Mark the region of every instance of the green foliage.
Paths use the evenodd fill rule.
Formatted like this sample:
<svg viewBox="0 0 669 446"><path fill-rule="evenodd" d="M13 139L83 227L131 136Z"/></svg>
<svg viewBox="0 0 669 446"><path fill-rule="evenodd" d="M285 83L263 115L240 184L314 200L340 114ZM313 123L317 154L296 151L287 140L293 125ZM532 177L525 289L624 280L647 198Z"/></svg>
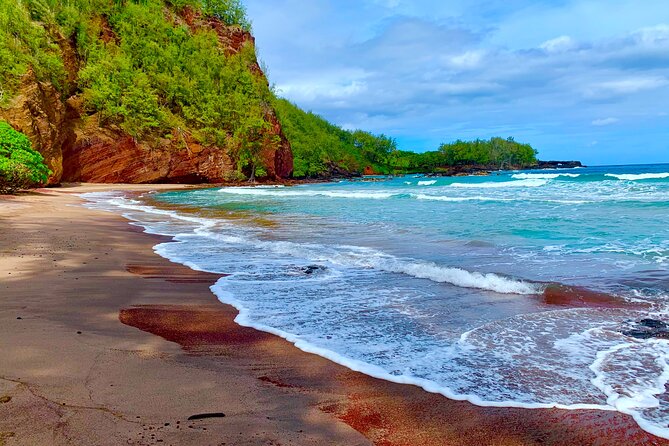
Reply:
<svg viewBox="0 0 669 446"><path fill-rule="evenodd" d="M510 167L526 167L537 163L536 154L538 153L528 144L523 144L515 142L513 138L504 139L499 137L495 137L488 140L477 140L470 142L466 142L459 140L450 144L441 144L439 150L447 165L451 166L455 165L474 164L493 166L501 168Z"/></svg>
<svg viewBox="0 0 669 446"><path fill-rule="evenodd" d="M245 8L240 0L201 0L203 13L207 16L212 16L217 18L229 25L240 25L244 30L251 31L251 24L247 17Z"/></svg>
<svg viewBox="0 0 669 446"><path fill-rule="evenodd" d="M0 193L10 193L46 182L50 172L44 162L42 155L32 149L30 142L26 136L21 133L16 131L10 126L6 122L0 121Z"/></svg>
<svg viewBox="0 0 669 446"><path fill-rule="evenodd" d="M44 27L33 21L34 17L39 15L39 11L46 7L43 0L18 1L0 0L0 106L6 105L16 92L21 78L31 67L39 80L47 80L53 83L56 88L63 88L65 81L65 71L58 46L54 43Z"/></svg>
<svg viewBox="0 0 669 446"><path fill-rule="evenodd" d="M385 173L388 160L391 155L396 149L395 141L383 135L377 136L358 130L351 132L334 125L317 115L310 112L305 112L290 102L284 99L278 99L273 103L284 132L292 145L294 160L294 176L299 178L327 176L333 172L339 170L354 173L362 173L366 167L372 167L376 172Z"/></svg>
<svg viewBox="0 0 669 446"><path fill-rule="evenodd" d="M437 151L430 151L421 153L398 151L393 153L390 158L390 170L397 173L436 172L442 169L457 166L472 166L491 169L520 168L532 166L537 163L536 156L537 152L528 144L517 143L511 138L506 139L495 137L488 140L463 141L459 140L449 144L442 144Z"/></svg>
<svg viewBox="0 0 669 446"><path fill-rule="evenodd" d="M104 125L116 125L134 137L150 141L174 132L186 133L201 143L226 148L241 170L256 171L259 155L260 128L267 130L270 126L264 119L273 96L265 79L253 73L256 57L253 45L247 45L234 55L226 55L215 31L206 27L193 31L175 14L186 6L199 9L205 17L214 17L229 25L251 28L240 0L0 0L0 105L7 102L16 92L21 77L31 66L40 80L48 80L63 91L66 77L61 51L55 42L75 42L80 61L77 91L83 99L86 111ZM276 140L264 138L263 144L276 144ZM168 2L173 8L165 8Z"/></svg>

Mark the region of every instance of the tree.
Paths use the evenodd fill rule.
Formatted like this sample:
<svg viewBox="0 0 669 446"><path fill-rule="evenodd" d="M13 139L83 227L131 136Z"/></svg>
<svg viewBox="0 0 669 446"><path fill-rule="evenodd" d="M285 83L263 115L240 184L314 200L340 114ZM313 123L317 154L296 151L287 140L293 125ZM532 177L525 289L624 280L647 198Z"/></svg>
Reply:
<svg viewBox="0 0 669 446"><path fill-rule="evenodd" d="M15 130L6 122L0 121L0 193L10 193L46 182L50 173L41 154L33 149L29 140L25 135Z"/></svg>

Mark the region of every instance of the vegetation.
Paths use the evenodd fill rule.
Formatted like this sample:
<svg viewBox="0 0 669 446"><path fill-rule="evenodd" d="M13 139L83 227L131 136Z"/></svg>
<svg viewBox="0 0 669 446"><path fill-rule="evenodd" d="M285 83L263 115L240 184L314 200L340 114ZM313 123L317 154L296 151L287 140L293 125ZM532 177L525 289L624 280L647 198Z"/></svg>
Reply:
<svg viewBox="0 0 669 446"><path fill-rule="evenodd" d="M310 112L305 112L292 103L284 99L277 99L274 103L275 108L284 132L291 143L294 157L294 176L300 178L306 177L310 178L327 176L341 172L362 173L366 167L370 167L374 171L380 173L388 173L389 158L396 150L396 144L394 140L384 135L376 136L360 130L348 131L330 123L321 117Z"/></svg>
<svg viewBox="0 0 669 446"><path fill-rule="evenodd" d="M22 76L32 69L38 80L51 82L64 97L75 93L82 97L87 119L95 119L103 126L116 127L145 142L159 144L167 139L182 147L191 140L225 149L237 167L230 179L253 179L264 176L261 153L278 148L280 141L271 130L268 113L274 108L294 151L294 176L299 177L325 177L337 174L371 172L383 174L437 171L471 165L490 168L523 167L536 163L536 152L528 145L501 138L444 144L436 151L421 153L398 151L394 139L358 130L345 130L310 112L305 112L286 100L276 98L258 69L254 45L246 45L238 51L225 51L213 26L202 26L192 29L185 23L185 8L191 8L202 22L214 25L236 25L248 31L252 27L240 0L28 0L0 1L0 108L16 94ZM74 43L77 56L76 67L66 66L62 47Z"/></svg>
<svg viewBox="0 0 669 446"><path fill-rule="evenodd" d="M240 0L75 0L23 0L19 2L0 2L0 83L0 106L15 94L20 78L31 66L39 80L49 81L65 96L67 71L57 42L76 42L76 52L80 59L76 91L83 99L86 111L104 126L117 126L134 137L148 142L168 138L185 145L189 137L205 145L215 145L227 151L237 166L239 177L243 171L256 172L260 140L269 149L279 144L277 138L259 138L272 127L266 118L273 96L265 78L257 74L254 45L246 45L234 54L221 46L217 32L207 25L191 30L177 13L187 6L199 11L204 18L211 17L225 24L251 28Z"/></svg>
<svg viewBox="0 0 669 446"><path fill-rule="evenodd" d="M536 152L529 144L522 144L517 142L512 138L504 139L497 136L488 140L463 141L459 140L452 143L441 145L437 151L430 151L422 153L399 151L394 153L390 162L390 169L397 173L436 172L457 170L457 168L470 167L488 169L501 169L530 167L537 163Z"/></svg>
<svg viewBox="0 0 669 446"><path fill-rule="evenodd" d="M441 145L438 150L421 153L397 150L395 141L384 135L374 135L360 130L348 131L332 124L321 117L310 112L304 112L295 105L284 99L277 99L274 104L284 131L291 143L294 155L294 173L296 177L319 177L342 171L361 174L368 166L376 174L424 173L444 171L463 166L473 166L492 169L527 167L536 164L536 152L530 145L517 143L513 139L493 138L489 140L461 141Z"/></svg>
<svg viewBox="0 0 669 446"><path fill-rule="evenodd" d="M10 125L0 120L0 193L10 193L46 182L49 174L49 170L45 164L42 155L32 149L31 144L27 137L23 134L14 130Z"/></svg>

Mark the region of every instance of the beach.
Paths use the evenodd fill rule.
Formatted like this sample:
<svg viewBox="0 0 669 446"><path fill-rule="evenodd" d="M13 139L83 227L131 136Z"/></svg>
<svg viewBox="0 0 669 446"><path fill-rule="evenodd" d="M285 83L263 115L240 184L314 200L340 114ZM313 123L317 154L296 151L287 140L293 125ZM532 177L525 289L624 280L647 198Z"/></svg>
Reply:
<svg viewBox="0 0 669 446"><path fill-rule="evenodd" d="M612 411L480 407L427 392L415 386L398 384L372 378L298 349L282 338L235 324L236 309L220 303L209 288L220 276L192 270L159 257L151 248L167 238L146 234L116 214L84 208L77 194L91 191L120 190L122 186L85 185L41 190L0 201L0 445L75 444L108 445L126 444L233 445L369 445L669 445L668 441L642 431L631 417ZM122 188L129 191L148 191L175 187L150 185Z"/></svg>

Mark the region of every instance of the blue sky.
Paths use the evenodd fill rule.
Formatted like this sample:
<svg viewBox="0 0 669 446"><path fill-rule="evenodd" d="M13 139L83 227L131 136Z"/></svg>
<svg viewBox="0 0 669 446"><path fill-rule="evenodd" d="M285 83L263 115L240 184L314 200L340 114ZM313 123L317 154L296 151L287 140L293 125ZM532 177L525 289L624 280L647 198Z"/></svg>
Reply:
<svg viewBox="0 0 669 446"><path fill-rule="evenodd" d="M420 151L436 149L440 142L496 136L512 136L539 149L541 159L579 159L590 164L669 162L669 0L455 0L245 0L261 56L280 95L346 128L359 128L396 137L401 149Z"/></svg>

